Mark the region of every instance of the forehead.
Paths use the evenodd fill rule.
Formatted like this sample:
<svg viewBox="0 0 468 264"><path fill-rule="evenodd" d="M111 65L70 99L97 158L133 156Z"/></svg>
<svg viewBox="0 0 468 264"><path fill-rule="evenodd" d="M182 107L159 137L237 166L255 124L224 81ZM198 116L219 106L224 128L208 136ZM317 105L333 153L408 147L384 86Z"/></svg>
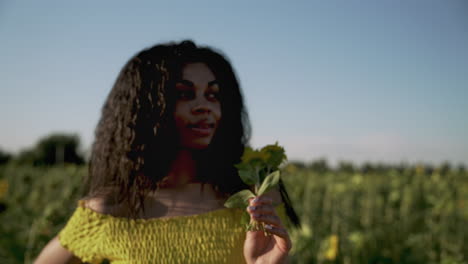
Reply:
<svg viewBox="0 0 468 264"><path fill-rule="evenodd" d="M196 82L209 82L215 80L216 78L214 74L208 66L204 63L200 63L196 62L198 63L191 63L185 64L183 68L182 69L182 79L187 80L189 80L195 83Z"/></svg>

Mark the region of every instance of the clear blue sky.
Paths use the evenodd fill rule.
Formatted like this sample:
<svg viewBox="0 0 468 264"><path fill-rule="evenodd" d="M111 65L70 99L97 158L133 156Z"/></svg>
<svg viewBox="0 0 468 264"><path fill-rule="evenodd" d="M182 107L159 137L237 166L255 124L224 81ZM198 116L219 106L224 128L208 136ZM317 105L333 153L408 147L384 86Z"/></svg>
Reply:
<svg viewBox="0 0 468 264"><path fill-rule="evenodd" d="M76 132L81 136L84 150L89 148L102 104L123 64L139 50L157 43L188 38L221 49L232 61L242 85L253 127L252 145L257 147L277 141L285 146L290 158L308 161L323 157L333 163L341 159L360 163L365 161L438 163L446 161L468 164L468 3L462 0L438 1L427 0L401 1L369 1L228 1L149 1L136 3L128 1L49 1L0 1L0 148L14 152L33 145L39 138L52 132Z"/></svg>

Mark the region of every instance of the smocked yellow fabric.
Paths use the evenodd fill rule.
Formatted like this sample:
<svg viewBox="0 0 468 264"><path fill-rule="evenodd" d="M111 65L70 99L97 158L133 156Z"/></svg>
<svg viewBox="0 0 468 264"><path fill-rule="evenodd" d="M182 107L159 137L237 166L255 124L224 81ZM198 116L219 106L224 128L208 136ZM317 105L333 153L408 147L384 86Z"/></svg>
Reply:
<svg viewBox="0 0 468 264"><path fill-rule="evenodd" d="M243 255L243 245L246 232L240 221L243 211L239 209L221 209L201 214L166 218L144 219L129 219L98 213L84 206L84 201L80 201L77 208L65 227L59 234L59 240L61 244L84 262L98 263L107 258L112 264L149 263L245 263ZM284 206L278 206L280 217L284 218Z"/></svg>

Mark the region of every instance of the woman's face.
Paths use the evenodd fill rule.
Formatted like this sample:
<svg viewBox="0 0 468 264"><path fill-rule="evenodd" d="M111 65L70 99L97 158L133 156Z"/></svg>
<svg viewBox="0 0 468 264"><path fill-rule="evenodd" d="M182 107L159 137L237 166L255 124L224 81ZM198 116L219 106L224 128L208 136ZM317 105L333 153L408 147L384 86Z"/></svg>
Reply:
<svg viewBox="0 0 468 264"><path fill-rule="evenodd" d="M218 127L221 117L221 104L219 100L219 85L212 71L203 63L190 63L185 65L182 71L182 78L176 84L176 102L174 116L176 126L179 136L180 147L194 149L202 149L207 147L210 143Z"/></svg>

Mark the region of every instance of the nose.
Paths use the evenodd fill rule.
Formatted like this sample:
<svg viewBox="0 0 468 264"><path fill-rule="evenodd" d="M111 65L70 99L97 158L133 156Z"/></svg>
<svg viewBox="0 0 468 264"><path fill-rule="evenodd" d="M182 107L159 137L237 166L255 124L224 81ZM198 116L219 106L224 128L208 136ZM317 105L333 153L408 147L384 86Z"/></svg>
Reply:
<svg viewBox="0 0 468 264"><path fill-rule="evenodd" d="M194 105L192 109L193 113L199 113L197 114L204 113L210 113L211 111L210 102L204 98L200 98L200 99L194 101Z"/></svg>

